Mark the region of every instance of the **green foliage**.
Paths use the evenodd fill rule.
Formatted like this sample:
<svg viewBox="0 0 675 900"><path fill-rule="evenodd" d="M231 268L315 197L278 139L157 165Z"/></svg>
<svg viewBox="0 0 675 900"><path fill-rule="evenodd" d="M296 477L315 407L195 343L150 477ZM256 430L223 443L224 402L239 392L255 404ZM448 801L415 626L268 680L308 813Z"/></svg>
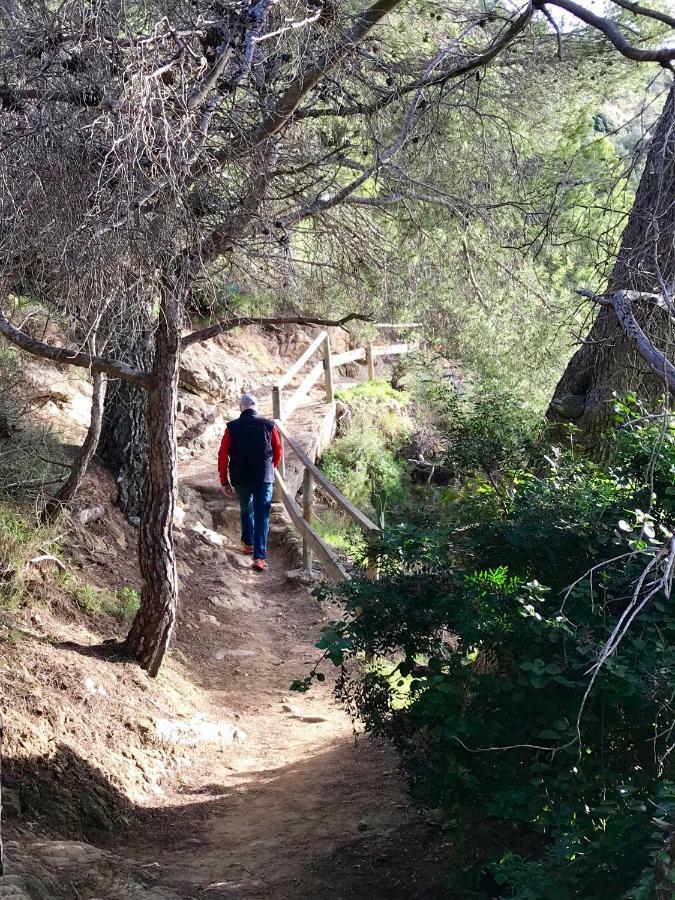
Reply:
<svg viewBox="0 0 675 900"><path fill-rule="evenodd" d="M447 438L449 446L446 463L457 475L482 473L491 474L506 466L510 469L525 465L539 439L542 428L540 420L520 397L515 397L487 382L471 382L460 390L435 379L425 382L424 393L434 409L439 424Z"/></svg>
<svg viewBox="0 0 675 900"><path fill-rule="evenodd" d="M82 611L92 618L109 617L114 619L123 624L131 624L140 604L138 592L125 586L114 593L106 589L98 589L75 578L69 576L62 580L63 585Z"/></svg>
<svg viewBox="0 0 675 900"><path fill-rule="evenodd" d="M43 549L50 549L54 535L49 527L40 525L35 521L34 515L25 512L8 502L0 502L0 608L12 608L17 606L23 598L27 563Z"/></svg>
<svg viewBox="0 0 675 900"><path fill-rule="evenodd" d="M442 810L463 864L457 896L555 900L649 897L654 889L654 863L664 836L651 824L655 809L664 819L675 822L675 766L670 751L675 680L675 609L661 590L648 600L605 664L594 668L604 645L629 608L642 571L651 563L650 584L667 573L663 546L674 530L675 433L670 422L637 421L631 399L617 410L623 424L614 441L612 460L603 467L561 456L549 458L541 467L500 474L499 488L472 474L447 502L454 507L450 520L472 510L462 530L397 527L386 532L377 548L380 581L354 580L335 589L321 588L318 595L342 601L345 616L324 627L319 649L337 666L365 654L376 659L358 675L352 664L343 668L337 692L373 734L392 740L402 754L417 801ZM461 434L475 436L479 449L454 447L469 472L505 462L499 444L472 409L456 424ZM517 446L516 426L504 430L506 446ZM480 490L487 500L476 503L467 495ZM298 687L308 688L318 669Z"/></svg>
<svg viewBox="0 0 675 900"><path fill-rule="evenodd" d="M351 420L347 433L339 437L324 454L321 463L323 471L350 500L358 506L373 512L376 504L383 497L402 499L407 493L407 464L400 457L400 451L408 437L412 426L407 410L409 398L405 392L395 390L388 382L381 379L360 384L352 389L336 392L338 396L351 410Z"/></svg>

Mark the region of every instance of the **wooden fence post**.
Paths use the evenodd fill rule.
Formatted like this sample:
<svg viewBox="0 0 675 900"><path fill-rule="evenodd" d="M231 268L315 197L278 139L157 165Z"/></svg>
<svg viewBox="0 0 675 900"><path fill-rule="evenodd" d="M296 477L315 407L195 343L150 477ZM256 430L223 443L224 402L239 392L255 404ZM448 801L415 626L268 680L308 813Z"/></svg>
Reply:
<svg viewBox="0 0 675 900"><path fill-rule="evenodd" d="M283 421L282 410L282 402L281 389L278 385L274 385L272 389L273 418L280 421Z"/></svg>
<svg viewBox="0 0 675 900"><path fill-rule="evenodd" d="M365 349L366 351L366 356L368 379L371 381L375 379L375 366L374 361L373 346L372 341L367 342Z"/></svg>
<svg viewBox="0 0 675 900"><path fill-rule="evenodd" d="M327 333L323 346L323 359L326 403L330 403L334 402L334 391L332 365L330 338Z"/></svg>
<svg viewBox="0 0 675 900"><path fill-rule="evenodd" d="M281 388L276 384L272 389L273 419L278 421L282 421L282 409ZM284 481L286 476L285 467L285 445L283 435L279 432L279 436L282 448L282 457L278 467L279 474ZM273 496L278 503L281 499L281 496L279 487L275 482Z"/></svg>
<svg viewBox="0 0 675 900"><path fill-rule="evenodd" d="M314 479L312 473L309 469L305 468L303 482L303 517L306 522L311 525L313 518L314 494ZM311 575L313 563L313 551L311 546L306 537L303 537L303 568Z"/></svg>

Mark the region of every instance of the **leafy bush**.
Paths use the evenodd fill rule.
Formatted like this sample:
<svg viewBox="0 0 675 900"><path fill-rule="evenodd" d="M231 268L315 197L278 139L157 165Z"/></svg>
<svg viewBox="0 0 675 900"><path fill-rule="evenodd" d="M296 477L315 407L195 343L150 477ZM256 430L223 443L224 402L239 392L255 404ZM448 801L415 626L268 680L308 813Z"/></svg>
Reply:
<svg viewBox="0 0 675 900"><path fill-rule="evenodd" d="M140 604L138 592L128 587L124 587L114 592L107 589L100 589L82 581L69 573L62 573L59 578L61 585L73 599L81 610L93 619L106 616L114 619L123 624L130 624L135 616Z"/></svg>
<svg viewBox="0 0 675 900"><path fill-rule="evenodd" d="M20 603L23 595L23 583L26 572L26 564L30 559L38 554L41 549L48 549L53 538L50 528L36 524L33 516L23 512L14 505L6 502L0 502L0 607L12 607Z"/></svg>
<svg viewBox="0 0 675 900"><path fill-rule="evenodd" d="M425 389L427 401L431 403L449 442L447 465L458 475L481 473L491 474L505 467L510 470L526 464L541 435L542 426L524 401L486 383L469 383L460 390L438 380L426 382Z"/></svg>
<svg viewBox="0 0 675 900"><path fill-rule="evenodd" d="M604 468L560 456L538 471L520 469L498 486L471 478L455 503L471 505L466 495L478 484L486 500L472 506L474 518L461 532L399 527L384 534L379 546L380 581L356 580L318 593L342 601L345 616L325 627L319 646L330 661L343 667L337 692L372 733L393 741L402 753L414 796L425 805L441 809L462 859L463 883L457 886L458 897L497 896L533 900L615 897L646 898L654 891L654 862L664 840L651 818L675 819L675 761L671 752L675 687L675 610L667 598L668 550L675 523L672 484L675 461L675 440L670 425L630 424L616 437L612 462ZM597 665L604 647L615 632L623 635L602 665ZM364 653L373 660L359 673L348 662ZM501 449L481 455L503 464ZM294 687L306 690L315 672ZM648 565L649 578L638 581Z"/></svg>
<svg viewBox="0 0 675 900"><path fill-rule="evenodd" d="M397 391L386 381L377 379L337 393L338 398L348 405L351 412L351 422L347 433L340 436L324 454L320 465L328 477L356 505L372 512L372 493L385 491L388 497L401 499L406 495L408 469L405 461L398 456L410 432L411 424L407 411L409 397L405 392Z"/></svg>

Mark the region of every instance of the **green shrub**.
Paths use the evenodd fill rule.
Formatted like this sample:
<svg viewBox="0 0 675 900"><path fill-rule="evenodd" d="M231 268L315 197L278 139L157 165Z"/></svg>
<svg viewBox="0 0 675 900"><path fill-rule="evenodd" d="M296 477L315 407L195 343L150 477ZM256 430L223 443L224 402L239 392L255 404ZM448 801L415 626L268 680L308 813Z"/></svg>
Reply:
<svg viewBox="0 0 675 900"><path fill-rule="evenodd" d="M521 398L512 396L488 383L469 383L460 390L437 380L425 382L424 389L427 402L432 405L439 425L447 437L449 448L445 464L459 476L481 473L492 474L502 469L513 470L527 464L534 448L538 445L543 430L541 421Z"/></svg>
<svg viewBox="0 0 675 900"><path fill-rule="evenodd" d="M75 580L74 586L70 587L69 592L81 610L91 617L96 618L107 616L112 618L123 624L130 624L139 608L139 597L136 591L127 587L122 588L114 593L108 590L95 588L88 584L84 584Z"/></svg>
<svg viewBox="0 0 675 900"><path fill-rule="evenodd" d="M338 396L351 410L351 420L347 433L337 438L330 449L325 452L321 461L322 470L354 504L372 513L373 492L385 492L392 501L405 499L408 489L408 467L400 452L409 436L412 424L407 411L409 397L405 392L397 391L386 381L380 379L360 384L353 388L338 392Z"/></svg>
<svg viewBox="0 0 675 900"><path fill-rule="evenodd" d="M612 462L604 467L560 456L533 470L522 468L498 485L471 477L449 503L472 509L474 519L461 530L394 528L384 534L378 548L380 581L357 580L318 593L343 602L344 616L326 627L318 646L335 666L366 654L376 658L361 674L347 665L338 681L338 695L362 717L368 731L395 743L405 762L414 796L422 804L441 809L462 862L456 873L456 896L556 900L650 897L654 889L654 863L664 838L651 822L655 814L675 822L675 754L671 753L675 683L675 609L656 579L667 575L667 544L675 528L674 490L675 442L672 427L648 423L628 425L615 437ZM631 612L635 599L645 604L601 668L594 668L609 637ZM481 456L503 466L507 458L498 448ZM482 491L485 499L472 505L468 493ZM653 569L640 588L639 578L649 563ZM313 676L294 685L306 690Z"/></svg>
<svg viewBox="0 0 675 900"><path fill-rule="evenodd" d="M0 606L13 607L19 604L23 597L23 584L27 571L26 567L28 562L42 551L48 552L52 548L53 534L50 528L37 523L34 516L23 511L10 502L0 502Z"/></svg>

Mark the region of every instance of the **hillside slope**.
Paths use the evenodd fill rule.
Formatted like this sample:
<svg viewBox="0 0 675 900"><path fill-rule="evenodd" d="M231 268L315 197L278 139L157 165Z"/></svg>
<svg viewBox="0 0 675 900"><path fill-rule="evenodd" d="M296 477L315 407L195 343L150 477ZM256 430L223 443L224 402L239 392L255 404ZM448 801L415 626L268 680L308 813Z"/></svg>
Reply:
<svg viewBox="0 0 675 900"><path fill-rule="evenodd" d="M334 704L329 683L304 696L289 695L289 683L314 664L319 626L330 614L284 574L297 565L297 552L280 517L273 524L270 571L260 576L238 552L237 516L207 477L221 423L242 387L265 393L264 381L284 366L287 350L276 341L247 337L247 357L234 353L232 366L223 361L228 349L201 354L183 379L196 393L182 393L183 465L200 469L205 477L184 487L176 539L182 598L175 640L163 673L154 681L101 641L123 636L124 599L138 586L134 531L114 506L115 484L95 465L74 512L99 508L98 518L85 526L72 522L61 542L65 574L48 563L29 569L26 594L18 610L3 610L0 622L0 685L6 729L4 752L4 809L8 876L0 880L0 898L150 898L309 898L325 896L439 897L432 880L442 848L432 826L410 813L392 754L362 738L355 742L351 720ZM70 400L59 398L59 416L67 419ZM288 353L294 359L305 338L300 335Z"/></svg>

